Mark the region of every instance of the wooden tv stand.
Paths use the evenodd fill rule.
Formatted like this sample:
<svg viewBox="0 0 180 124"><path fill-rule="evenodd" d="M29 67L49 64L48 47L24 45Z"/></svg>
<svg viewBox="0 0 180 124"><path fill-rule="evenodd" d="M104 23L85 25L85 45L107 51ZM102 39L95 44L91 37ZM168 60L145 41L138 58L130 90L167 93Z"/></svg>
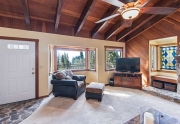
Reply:
<svg viewBox="0 0 180 124"><path fill-rule="evenodd" d="M121 72L114 72L114 86L118 86L131 88L142 89L142 73L137 73Z"/></svg>

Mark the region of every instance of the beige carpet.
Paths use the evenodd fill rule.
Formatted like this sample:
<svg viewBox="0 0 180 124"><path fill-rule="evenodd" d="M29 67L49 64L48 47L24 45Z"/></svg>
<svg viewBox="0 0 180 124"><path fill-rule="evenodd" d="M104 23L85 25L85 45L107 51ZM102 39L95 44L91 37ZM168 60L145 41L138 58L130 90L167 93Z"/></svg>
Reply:
<svg viewBox="0 0 180 124"><path fill-rule="evenodd" d="M61 97L56 97L56 98L52 95L49 97L44 99L41 105L31 116L24 120L21 124L119 124L123 123L136 116L140 113L140 106L149 106L180 120L180 104L169 101L152 95L146 93L140 90L131 89L127 88L115 87L106 86L102 102L98 102L98 100L90 99L86 101L84 92L76 101L71 98Z"/></svg>

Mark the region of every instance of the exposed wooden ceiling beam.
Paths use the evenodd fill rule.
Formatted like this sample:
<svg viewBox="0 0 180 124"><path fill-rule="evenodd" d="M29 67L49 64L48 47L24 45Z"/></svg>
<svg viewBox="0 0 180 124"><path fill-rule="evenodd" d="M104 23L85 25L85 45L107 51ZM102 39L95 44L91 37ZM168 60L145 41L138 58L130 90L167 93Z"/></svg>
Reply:
<svg viewBox="0 0 180 124"><path fill-rule="evenodd" d="M96 25L92 30L91 33L91 37L93 37L106 25L108 21L104 21L104 22L97 24ZM110 6L109 8L103 16L102 18L104 18L112 15L116 13L118 9L118 7L114 6Z"/></svg>
<svg viewBox="0 0 180 124"><path fill-rule="evenodd" d="M162 19L166 17L166 15L158 15L156 16L152 19L147 22L142 26L135 31L129 35L125 37L125 41L127 41L131 39L139 34L143 31L146 30L155 24Z"/></svg>
<svg viewBox="0 0 180 124"><path fill-rule="evenodd" d="M31 30L30 18L28 5L27 0L21 0L22 2L22 4L24 12L24 16L26 23L28 31L29 30Z"/></svg>
<svg viewBox="0 0 180 124"><path fill-rule="evenodd" d="M57 33L58 28L60 19L60 16L62 8L63 0L58 0L58 4L57 9L55 22L54 33Z"/></svg>
<svg viewBox="0 0 180 124"><path fill-rule="evenodd" d="M120 19L105 33L105 38L106 40L110 38L110 37L114 35L115 32L116 34L116 32L119 28L124 22L124 20L122 18Z"/></svg>
<svg viewBox="0 0 180 124"><path fill-rule="evenodd" d="M135 31L143 25L150 21L152 19L158 15L151 15L151 16L148 14L144 14L142 15L138 18L138 19L134 21L131 27L127 28L118 34L117 33L116 40L118 41L124 38L129 35ZM161 7L165 6L163 7L167 6L165 7L169 6L172 6L179 1L175 0L171 1L167 0L163 0L165 1L160 1L156 4L154 5L157 7Z"/></svg>
<svg viewBox="0 0 180 124"><path fill-rule="evenodd" d="M170 17L166 17L165 20L178 26L180 26L180 20L177 20Z"/></svg>
<svg viewBox="0 0 180 124"><path fill-rule="evenodd" d="M82 28L84 24L86 19L90 13L94 5L97 0L87 0L87 2L84 8L78 21L75 28L75 37L77 35Z"/></svg>
<svg viewBox="0 0 180 124"><path fill-rule="evenodd" d="M150 20L156 16L157 15L142 15L142 16L138 18L135 22L133 22L132 26L124 30L118 34L117 33L116 40L118 41L122 39L136 30L146 23Z"/></svg>

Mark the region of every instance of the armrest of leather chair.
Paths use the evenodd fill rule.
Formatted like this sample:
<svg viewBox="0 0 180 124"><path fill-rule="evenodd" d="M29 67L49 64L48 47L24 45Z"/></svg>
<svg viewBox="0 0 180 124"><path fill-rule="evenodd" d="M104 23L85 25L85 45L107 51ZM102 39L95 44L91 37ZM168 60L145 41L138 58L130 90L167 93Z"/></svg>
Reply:
<svg viewBox="0 0 180 124"><path fill-rule="evenodd" d="M64 79L60 80L53 79L55 80L51 80L51 84L56 85L69 86L78 87L77 81L75 80L68 80Z"/></svg>
<svg viewBox="0 0 180 124"><path fill-rule="evenodd" d="M86 80L86 76L84 75L73 75L72 79L74 80L81 81L85 81Z"/></svg>

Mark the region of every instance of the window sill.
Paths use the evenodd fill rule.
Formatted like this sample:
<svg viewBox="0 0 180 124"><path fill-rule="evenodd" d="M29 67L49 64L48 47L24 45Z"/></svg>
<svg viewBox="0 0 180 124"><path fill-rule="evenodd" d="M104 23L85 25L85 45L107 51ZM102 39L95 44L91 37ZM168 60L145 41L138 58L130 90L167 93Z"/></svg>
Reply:
<svg viewBox="0 0 180 124"><path fill-rule="evenodd" d="M172 73L177 73L177 71L175 70L151 70L151 72L159 72Z"/></svg>
<svg viewBox="0 0 180 124"><path fill-rule="evenodd" d="M88 69L85 69L81 70L70 70L73 72L86 71L91 71L96 72L96 70Z"/></svg>
<svg viewBox="0 0 180 124"><path fill-rule="evenodd" d="M110 69L108 70L104 70L107 71L115 71L115 69Z"/></svg>

